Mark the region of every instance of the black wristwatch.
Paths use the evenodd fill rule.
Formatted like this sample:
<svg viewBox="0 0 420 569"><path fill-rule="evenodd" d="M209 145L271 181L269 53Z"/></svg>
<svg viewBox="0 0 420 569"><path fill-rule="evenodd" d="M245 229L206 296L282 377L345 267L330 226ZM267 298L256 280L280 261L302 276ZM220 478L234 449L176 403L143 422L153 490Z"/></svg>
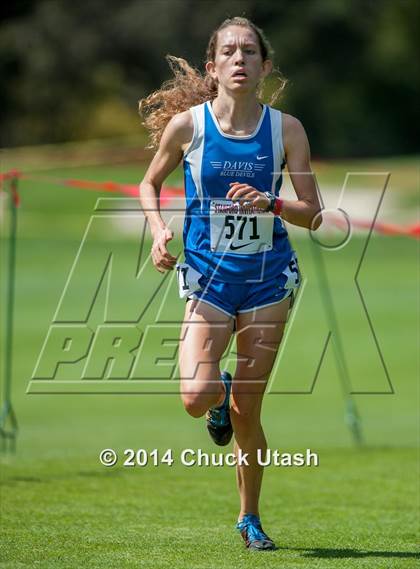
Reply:
<svg viewBox="0 0 420 569"><path fill-rule="evenodd" d="M272 193L267 191L268 192L264 192L264 194L270 201L270 202L266 210L264 211L268 212L272 212L274 209L276 201L276 195Z"/></svg>

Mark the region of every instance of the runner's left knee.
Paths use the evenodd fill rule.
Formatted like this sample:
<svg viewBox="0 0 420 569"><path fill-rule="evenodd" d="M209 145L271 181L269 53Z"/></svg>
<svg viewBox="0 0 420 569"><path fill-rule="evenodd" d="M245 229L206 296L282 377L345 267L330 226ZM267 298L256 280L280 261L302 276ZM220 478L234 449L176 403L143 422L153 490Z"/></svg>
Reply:
<svg viewBox="0 0 420 569"><path fill-rule="evenodd" d="M245 394L233 394L232 398L231 415L231 420L240 428L246 429L254 426L256 422L259 422L262 395L259 393L249 393Z"/></svg>

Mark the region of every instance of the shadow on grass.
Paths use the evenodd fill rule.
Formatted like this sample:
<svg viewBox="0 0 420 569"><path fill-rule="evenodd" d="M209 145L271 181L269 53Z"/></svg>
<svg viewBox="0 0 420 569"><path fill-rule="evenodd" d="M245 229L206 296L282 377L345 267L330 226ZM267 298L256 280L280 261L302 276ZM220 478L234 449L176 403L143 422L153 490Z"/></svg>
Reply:
<svg viewBox="0 0 420 569"><path fill-rule="evenodd" d="M342 558L362 558L373 557L396 558L409 558L420 559L420 552L410 552L388 551L364 550L358 550L350 548L337 549L329 548L316 548L312 549L298 548L289 548L283 547L280 549L298 551L306 551L302 555L302 557L309 558L337 559Z"/></svg>
<svg viewBox="0 0 420 569"><path fill-rule="evenodd" d="M98 470L82 471L53 475L46 475L42 477L24 476L6 476L1 482L1 486L13 485L17 483L48 483L59 480L67 480L79 477L89 477L102 479L117 476L125 473L122 469L111 469L109 470Z"/></svg>

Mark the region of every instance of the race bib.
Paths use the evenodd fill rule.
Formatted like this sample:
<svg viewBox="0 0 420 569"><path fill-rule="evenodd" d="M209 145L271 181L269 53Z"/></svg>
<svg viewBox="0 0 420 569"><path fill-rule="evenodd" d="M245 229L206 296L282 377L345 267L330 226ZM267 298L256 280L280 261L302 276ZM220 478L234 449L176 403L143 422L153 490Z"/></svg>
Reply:
<svg viewBox="0 0 420 569"><path fill-rule="evenodd" d="M229 200L211 200L210 205L210 232L211 250L218 253L251 254L272 250L274 215L269 212L264 212L252 206L244 206L234 203Z"/></svg>
<svg viewBox="0 0 420 569"><path fill-rule="evenodd" d="M186 263L181 263L176 265L177 275L178 280L179 294L181 299L186 297L202 288L198 282L202 275Z"/></svg>

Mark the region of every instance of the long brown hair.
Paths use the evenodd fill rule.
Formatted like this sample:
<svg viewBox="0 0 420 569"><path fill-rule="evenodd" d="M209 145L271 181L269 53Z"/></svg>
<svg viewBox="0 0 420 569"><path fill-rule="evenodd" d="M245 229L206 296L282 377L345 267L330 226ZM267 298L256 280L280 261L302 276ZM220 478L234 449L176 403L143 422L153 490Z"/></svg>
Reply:
<svg viewBox="0 0 420 569"><path fill-rule="evenodd" d="M139 111L143 119L143 124L150 133L150 143L148 147L154 149L158 147L164 129L173 116L205 101L212 100L217 96L218 88L217 81L206 73L204 75L198 70L190 66L186 60L168 54L166 58L175 77L163 83L160 88L139 102ZM263 31L247 18L241 17L233 17L225 20L211 35L206 52L207 61L215 61L218 33L223 29L230 26L242 26L253 30L258 40L262 60L272 59L274 52ZM278 70L274 70L279 84L270 97L269 105L273 105L286 85L287 81ZM262 95L262 84L258 89L257 95L260 99Z"/></svg>

